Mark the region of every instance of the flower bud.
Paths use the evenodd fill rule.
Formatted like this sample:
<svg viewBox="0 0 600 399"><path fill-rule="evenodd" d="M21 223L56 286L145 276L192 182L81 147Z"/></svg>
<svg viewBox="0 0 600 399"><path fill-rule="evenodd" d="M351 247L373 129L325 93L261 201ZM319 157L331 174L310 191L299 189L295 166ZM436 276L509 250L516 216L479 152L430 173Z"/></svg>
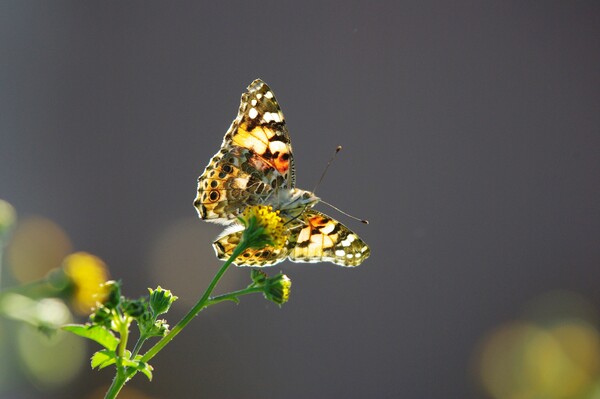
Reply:
<svg viewBox="0 0 600 399"><path fill-rule="evenodd" d="M110 309L114 309L120 304L121 300L121 283L113 280L111 280L104 283L103 285L106 290L107 294L105 299L103 302L104 306Z"/></svg>
<svg viewBox="0 0 600 399"><path fill-rule="evenodd" d="M255 284L260 285L264 284L268 277L266 273L261 270L257 269L251 269L251 278L252 280Z"/></svg>
<svg viewBox="0 0 600 399"><path fill-rule="evenodd" d="M155 317L159 315L167 312L174 301L175 301L179 298L172 294L170 290L165 290L158 286L156 290L149 289L150 295L150 307Z"/></svg>
<svg viewBox="0 0 600 399"><path fill-rule="evenodd" d="M134 318L138 318L144 314L147 308L145 301L141 299L137 300L127 300L123 305L123 312L130 316Z"/></svg>
<svg viewBox="0 0 600 399"><path fill-rule="evenodd" d="M287 276L282 274L280 274L268 279L265 283L265 288L263 292L266 299L274 302L280 305L288 301L290 293L291 284L291 280Z"/></svg>
<svg viewBox="0 0 600 399"><path fill-rule="evenodd" d="M90 316L90 320L93 324L98 325L104 326L108 328L110 327L112 319L112 314L110 310L103 306L98 307Z"/></svg>

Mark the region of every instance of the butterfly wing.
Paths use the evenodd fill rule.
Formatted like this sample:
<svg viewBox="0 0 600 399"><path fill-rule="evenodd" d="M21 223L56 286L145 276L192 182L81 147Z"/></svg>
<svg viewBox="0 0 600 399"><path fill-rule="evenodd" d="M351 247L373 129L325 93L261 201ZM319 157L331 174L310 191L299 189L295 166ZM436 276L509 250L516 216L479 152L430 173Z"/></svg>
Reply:
<svg viewBox="0 0 600 399"><path fill-rule="evenodd" d="M331 262L343 266L351 267L360 265L370 254L370 249L355 233L339 222L322 213L312 210L307 210L297 219L289 221L289 232L288 239L284 247L276 249L270 246L260 249L247 249L233 262L239 266L271 266L283 261L286 257L295 262ZM226 231L213 243L218 259L225 260L230 257L234 249L239 243L242 234L241 226L236 230Z"/></svg>
<svg viewBox="0 0 600 399"><path fill-rule="evenodd" d="M289 135L283 114L273 92L268 85L258 78L248 86L248 91L242 95L238 116L224 137L223 147L236 146L249 149L267 164L272 167L284 178L286 187L295 187L295 175L292 149Z"/></svg>
<svg viewBox="0 0 600 399"><path fill-rule="evenodd" d="M343 266L357 266L370 256L370 248L355 233L341 223L324 214L311 209L304 212L301 217L302 222L295 226L295 233L291 235L289 246L289 258L295 262L319 262L328 261Z"/></svg>
<svg viewBox="0 0 600 399"><path fill-rule="evenodd" d="M260 249L248 248L233 262L239 266L254 266L259 267L268 266L272 266L286 259L289 249L287 246L276 248L268 245ZM233 229L224 231L222 235L217 238L213 245L218 258L222 260L228 260L233 251L240 241L243 233L243 226L235 226Z"/></svg>
<svg viewBox="0 0 600 399"><path fill-rule="evenodd" d="M230 223L246 206L264 203L271 193L278 188L295 187L295 178L292 151L289 136L283 115L271 90L262 80L255 80L242 96L237 118L233 122L225 136L220 150L211 160L203 173L198 180L198 193L194 203L201 218L206 220L223 223Z"/></svg>
<svg viewBox="0 0 600 399"><path fill-rule="evenodd" d="M296 187L292 148L284 117L272 91L262 80L256 80L248 86L248 91L242 95L238 114L225 135L220 151L213 157L198 181L198 193L194 203L201 218L210 221L234 225L228 229L213 243L219 259L228 259L242 237L241 227L232 222L248 206L268 203L270 196ZM289 233L287 243L281 248L248 249L234 262L241 266L269 266L279 263L288 257L294 262L313 262L328 261L344 266L357 266L369 256L370 249L356 234L340 223L325 215L310 209L302 212L306 205L314 201L300 201L296 218L290 218L294 213L287 209ZM281 203L288 206L297 200L290 196L289 203Z"/></svg>

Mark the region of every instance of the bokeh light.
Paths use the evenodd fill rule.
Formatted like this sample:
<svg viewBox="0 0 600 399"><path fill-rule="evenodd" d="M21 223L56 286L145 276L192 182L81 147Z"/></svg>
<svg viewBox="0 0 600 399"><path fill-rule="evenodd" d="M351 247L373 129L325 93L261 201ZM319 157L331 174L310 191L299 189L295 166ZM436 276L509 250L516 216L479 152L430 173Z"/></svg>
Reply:
<svg viewBox="0 0 600 399"><path fill-rule="evenodd" d="M525 307L526 311L523 319L508 322L498 327L485 336L481 342L476 358L474 372L482 387L491 397L499 399L586 399L597 398L600 375L600 334L593 321L585 318L590 312L590 305L575 294L563 292L554 292L536 298Z"/></svg>
<svg viewBox="0 0 600 399"><path fill-rule="evenodd" d="M6 293L0 303L1 311L2 314L15 320L20 320L31 324L35 326L44 326L53 329L59 328L61 326L72 321L71 314L65 303L55 298L34 299L15 293Z"/></svg>
<svg viewBox="0 0 600 399"><path fill-rule="evenodd" d="M60 266L62 261L72 248L71 241L65 232L55 223L48 219L39 217L30 217L19 222L8 245L6 252L6 262L16 279L20 282L28 282L42 278L52 269Z"/></svg>
<svg viewBox="0 0 600 399"><path fill-rule="evenodd" d="M17 217L16 212L14 208L11 204L4 200L0 199L0 238L12 227L15 222Z"/></svg>
<svg viewBox="0 0 600 399"><path fill-rule="evenodd" d="M17 347L22 366L31 382L42 391L52 390L73 380L81 370L86 370L84 366L86 359L86 342L73 334L58 330L50 336L45 335L28 325L21 324L17 336Z"/></svg>

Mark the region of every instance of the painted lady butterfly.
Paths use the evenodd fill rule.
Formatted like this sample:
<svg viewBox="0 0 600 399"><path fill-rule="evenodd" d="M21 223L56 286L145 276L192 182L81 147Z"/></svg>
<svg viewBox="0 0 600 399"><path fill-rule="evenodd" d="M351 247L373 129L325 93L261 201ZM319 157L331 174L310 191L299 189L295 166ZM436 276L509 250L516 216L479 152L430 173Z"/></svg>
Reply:
<svg viewBox="0 0 600 399"><path fill-rule="evenodd" d="M241 237L242 226L236 223L236 218L248 205L269 205L279 212L288 227L287 241L283 248L248 249L234 262L239 266L271 266L289 257L294 262L313 262L328 261L344 266L358 266L370 255L370 249L359 237L344 225L328 216L311 209L320 200L311 192L295 188L295 180L293 156L290 140L284 117L272 90L262 81L257 79L248 86L248 91L242 95L238 114L226 134L220 150L211 160L198 180L198 193L194 203L201 218L208 221L231 225L216 240L213 245L219 259L228 259Z"/></svg>

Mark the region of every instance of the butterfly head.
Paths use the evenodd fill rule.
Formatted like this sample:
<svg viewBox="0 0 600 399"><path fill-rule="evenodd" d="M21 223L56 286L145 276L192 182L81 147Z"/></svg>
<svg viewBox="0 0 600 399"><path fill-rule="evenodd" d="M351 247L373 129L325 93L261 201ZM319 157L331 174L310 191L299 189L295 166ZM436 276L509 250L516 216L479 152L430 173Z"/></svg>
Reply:
<svg viewBox="0 0 600 399"><path fill-rule="evenodd" d="M312 208L320 199L310 191L294 188L288 189L280 189L273 195L267 199L266 203L276 209L281 211L287 218L295 218L297 217L308 208Z"/></svg>

